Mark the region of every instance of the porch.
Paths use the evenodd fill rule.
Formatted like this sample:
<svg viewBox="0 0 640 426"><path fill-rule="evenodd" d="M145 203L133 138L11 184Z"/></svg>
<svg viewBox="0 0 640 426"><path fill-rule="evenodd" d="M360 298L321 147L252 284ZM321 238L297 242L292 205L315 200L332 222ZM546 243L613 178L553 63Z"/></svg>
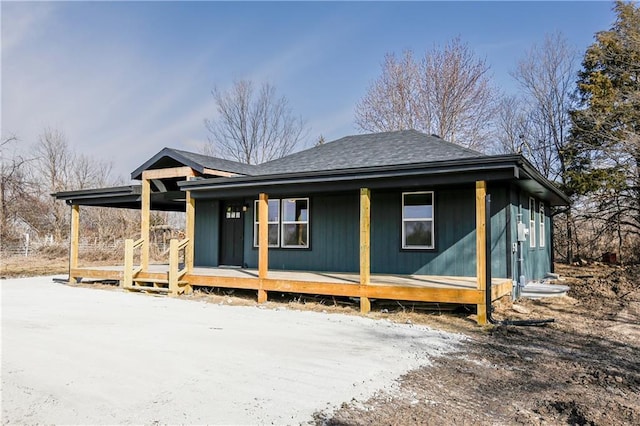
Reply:
<svg viewBox="0 0 640 426"><path fill-rule="evenodd" d="M195 267L181 278L181 290L188 291L194 287L210 287L280 292L412 301L466 304L483 304L485 299L485 290L478 290L477 277L468 277L416 275L371 274L368 285L361 285L359 273L336 273L326 272L269 270L265 278L259 278L259 271L255 269L235 268ZM131 286L125 283L124 265L74 268L71 275L83 279L116 280L125 289L164 293L169 293L169 277L170 264L150 264L146 271L138 273ZM510 293L512 284L509 279L493 278L491 283L492 301Z"/></svg>
<svg viewBox="0 0 640 426"><path fill-rule="evenodd" d="M359 229L358 272L344 273L289 271L269 268L269 194L260 191L257 202L258 212L256 219L257 269L202 268L194 262L195 246L195 201L191 189L179 194L152 192L152 185L168 188L178 181L191 179L198 173L189 167L176 167L141 171L142 180L138 195L116 188L109 189L107 194L68 193L63 195L71 206L71 241L69 281L74 282L79 278L117 280L123 288L176 295L191 292L194 286L246 289L257 291L257 302L264 303L270 291L355 297L359 297L360 311L365 314L370 311L370 298L412 301L477 305L479 324L486 324L487 318L487 262L488 244L491 240L487 236L487 185L485 181L475 181L475 276L383 275L371 273L371 189L362 186L359 191ZM104 205L139 207L141 212L141 228L140 239L126 239L123 265L111 267L79 267L79 233L80 203ZM185 209L185 239L171 239L167 264L155 265L150 262L150 212L153 205L169 209ZM491 301L511 292L511 281L505 278L492 279Z"/></svg>

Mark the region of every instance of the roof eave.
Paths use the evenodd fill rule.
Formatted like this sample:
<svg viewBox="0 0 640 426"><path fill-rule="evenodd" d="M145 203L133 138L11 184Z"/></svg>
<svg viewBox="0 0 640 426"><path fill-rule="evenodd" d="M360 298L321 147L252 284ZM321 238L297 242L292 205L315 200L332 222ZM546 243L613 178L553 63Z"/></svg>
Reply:
<svg viewBox="0 0 640 426"><path fill-rule="evenodd" d="M491 157L473 158L451 161L451 160L436 162L408 164L404 165L351 169L347 169L267 175L200 179L178 182L179 187L183 190L198 191L212 191L223 189L249 187L256 185L266 186L320 182L337 182L356 179L371 179L401 177L424 174L440 174L459 173L473 171L480 171L513 169L513 177L517 177L516 161L517 156L493 156Z"/></svg>
<svg viewBox="0 0 640 426"><path fill-rule="evenodd" d="M205 169L204 165L200 164L189 159L172 149L165 147L160 151L131 173L131 180L141 180L143 172L148 169L164 157L169 157L202 174Z"/></svg>

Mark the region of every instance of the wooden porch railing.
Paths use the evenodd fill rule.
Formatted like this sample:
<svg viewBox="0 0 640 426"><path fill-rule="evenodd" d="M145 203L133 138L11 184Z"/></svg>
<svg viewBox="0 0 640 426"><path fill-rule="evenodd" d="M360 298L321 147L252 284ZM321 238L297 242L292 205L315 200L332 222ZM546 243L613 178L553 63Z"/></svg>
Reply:
<svg viewBox="0 0 640 426"><path fill-rule="evenodd" d="M134 269L133 263L134 261L134 250L143 246L144 238L141 238L135 241L133 239L129 239L125 240L125 255L124 262L123 285L124 288L129 288L133 286L133 279L143 270L142 265L140 265Z"/></svg>
<svg viewBox="0 0 640 426"><path fill-rule="evenodd" d="M190 292L190 287L187 282L180 281L186 274L190 272L189 262L187 262L186 253L184 257L184 262L181 270L179 261L180 257L180 251L184 251L187 247L189 243L189 238L178 241L177 239L170 239L169 256L169 261L168 282L170 294L176 295L180 293L180 288L181 284L187 284L183 291Z"/></svg>

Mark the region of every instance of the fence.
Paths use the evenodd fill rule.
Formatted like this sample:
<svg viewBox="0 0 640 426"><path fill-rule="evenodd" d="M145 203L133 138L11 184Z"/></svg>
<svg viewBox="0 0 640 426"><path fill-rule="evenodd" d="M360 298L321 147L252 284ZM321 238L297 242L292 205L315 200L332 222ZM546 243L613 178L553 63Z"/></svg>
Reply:
<svg viewBox="0 0 640 426"><path fill-rule="evenodd" d="M36 241L25 239L23 243L0 244L0 258L19 257L46 256L52 258L58 258L67 257L70 245L69 241L53 242L49 240ZM87 254L91 254L95 256L96 253L102 254L101 258L110 259L116 259L121 260L124 255L124 241L113 241L109 242L87 241L79 241L79 250L80 258ZM160 241L156 242L152 241L150 244L150 252L151 258L159 257L169 249L169 242Z"/></svg>

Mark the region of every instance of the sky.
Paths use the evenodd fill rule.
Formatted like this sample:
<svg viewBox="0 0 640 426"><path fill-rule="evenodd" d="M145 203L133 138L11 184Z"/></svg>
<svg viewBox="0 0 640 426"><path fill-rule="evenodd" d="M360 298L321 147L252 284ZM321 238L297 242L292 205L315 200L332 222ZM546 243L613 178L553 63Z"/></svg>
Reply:
<svg viewBox="0 0 640 426"><path fill-rule="evenodd" d="M541 44L546 34L561 31L581 57L597 31L608 30L614 21L611 2L84 2L55 2L17 3L1 1L1 137L15 135L25 150L34 145L46 127L63 130L73 150L114 165L114 174L129 178L130 173L164 147L200 152L208 136L203 120L217 117L211 89L229 89L235 80L249 79L258 84L267 81L276 87L278 95L286 96L295 114L301 116L309 125L309 136L304 147L311 146L321 135L328 141L359 132L354 124L354 108L379 73L384 54L412 49L417 56L458 36L489 65L493 83L505 93L517 93L517 84L510 75L523 55L536 44Z"/></svg>

